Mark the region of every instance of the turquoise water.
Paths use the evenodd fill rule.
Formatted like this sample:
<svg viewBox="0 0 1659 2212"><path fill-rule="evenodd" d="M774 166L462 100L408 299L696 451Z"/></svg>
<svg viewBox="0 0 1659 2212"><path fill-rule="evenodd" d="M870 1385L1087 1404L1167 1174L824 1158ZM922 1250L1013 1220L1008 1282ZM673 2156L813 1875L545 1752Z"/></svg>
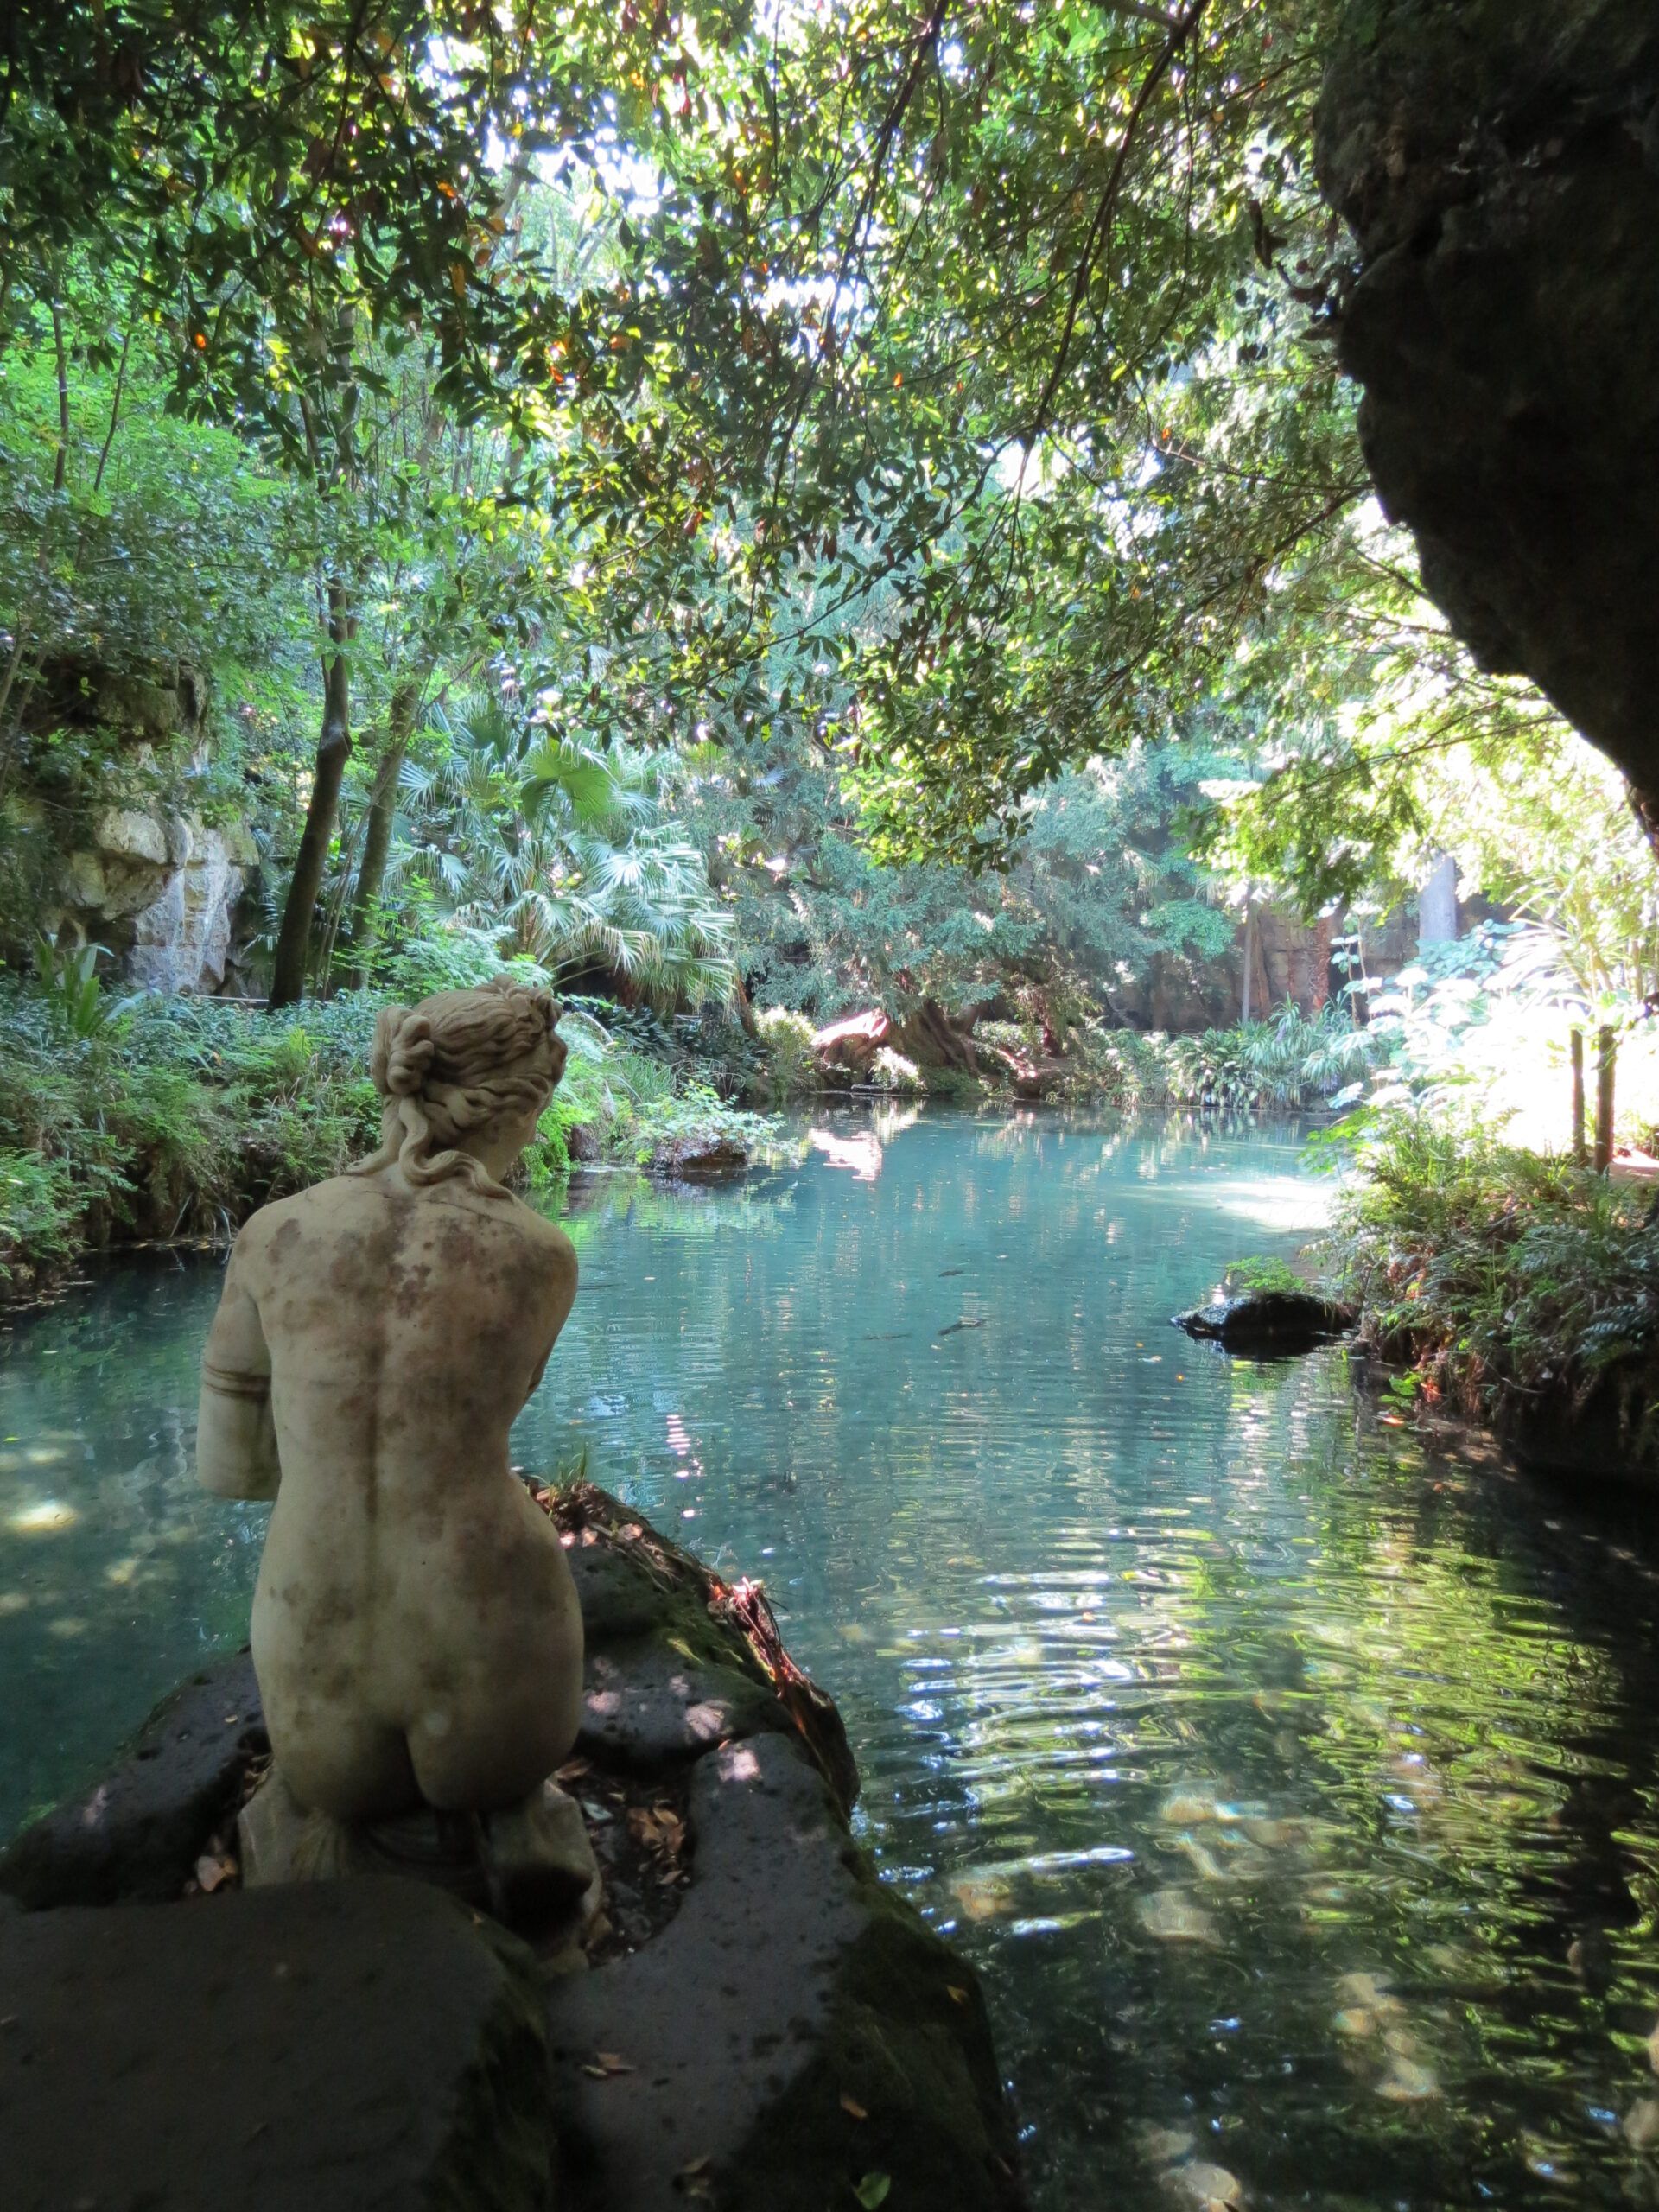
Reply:
<svg viewBox="0 0 1659 2212"><path fill-rule="evenodd" d="M1234 1363L1166 1326L1241 1252L1292 1249L1319 1215L1325 1192L1298 1174L1293 1133L1129 1129L1046 1116L974 1117L825 1113L804 1166L729 1191L679 1196L610 1178L578 1197L569 1220L584 1268L577 1310L515 1440L525 1465L549 1471L585 1450L592 1472L728 1571L764 1575L796 1654L839 1696L864 1770L863 1830L884 1871L982 1967L1044 2212L1125 2202L1319 2208L1659 2203L1659 1825L1654 1551L1616 1512L1530 1488L1479 1453L1439 1458L1356 1395L1340 1350L1275 1366ZM264 1514L204 1499L191 1483L194 1368L219 1272L195 1260L115 1268L0 1339L0 1827L79 1782L194 1656L242 1633Z"/></svg>

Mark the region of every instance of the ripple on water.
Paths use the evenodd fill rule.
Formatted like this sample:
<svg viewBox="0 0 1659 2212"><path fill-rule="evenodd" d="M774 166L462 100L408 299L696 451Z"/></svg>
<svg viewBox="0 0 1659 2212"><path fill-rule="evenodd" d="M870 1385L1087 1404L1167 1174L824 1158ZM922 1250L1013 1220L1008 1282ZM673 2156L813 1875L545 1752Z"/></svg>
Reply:
<svg viewBox="0 0 1659 2212"><path fill-rule="evenodd" d="M885 1872L982 1966L1045 2212L1085 2212L1109 2202L1336 2207L1645 2203L1659 2200L1659 1777L1654 1768L1656 1559L1641 1534L1528 1491L1495 1463L1431 1462L1408 1433L1374 1424L1351 1393L1342 1353L1254 1366L1171 1337L1166 1322L1245 1249L1289 1249L1323 1205L1283 1135L1143 1131L1044 1117L824 1116L809 1165L734 1192L642 1200L619 1184L571 1218L584 1268L577 1313L514 1442L524 1461L547 1469L585 1446L597 1474L724 1564L763 1571L794 1649L842 1697L864 1772L863 1828ZM219 1279L210 1266L111 1271L81 1300L17 1325L0 1377L0 1697L27 1725L0 1732L0 1823L69 1786L203 1648L242 1634L264 1514L200 1497L190 1482L195 1357Z"/></svg>

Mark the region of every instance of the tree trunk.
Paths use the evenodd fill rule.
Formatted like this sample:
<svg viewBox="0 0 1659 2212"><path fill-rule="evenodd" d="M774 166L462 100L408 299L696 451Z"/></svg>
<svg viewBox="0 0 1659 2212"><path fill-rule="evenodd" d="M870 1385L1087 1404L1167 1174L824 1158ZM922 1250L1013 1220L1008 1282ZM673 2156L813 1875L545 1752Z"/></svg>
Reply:
<svg viewBox="0 0 1659 2212"><path fill-rule="evenodd" d="M274 957L268 1010L275 1011L298 1001L303 995L312 927L337 814L340 793L352 748L349 728L350 668L346 650L356 628L346 586L337 580L327 586L328 646L324 659L324 706L312 790Z"/></svg>
<svg viewBox="0 0 1659 2212"><path fill-rule="evenodd" d="M386 742L375 773L348 927L351 949L350 982L359 989L366 984L368 963L378 939L378 908L391 848L401 771L414 730L423 686L410 681L394 689L389 708Z"/></svg>
<svg viewBox="0 0 1659 2212"><path fill-rule="evenodd" d="M1459 932L1457 864L1450 854L1439 855L1419 894L1419 949L1456 939Z"/></svg>
<svg viewBox="0 0 1659 2212"><path fill-rule="evenodd" d="M1244 916L1243 948L1240 1025L1247 1027L1252 1020L1253 977L1255 932L1255 915L1253 903L1247 901Z"/></svg>
<svg viewBox="0 0 1659 2212"><path fill-rule="evenodd" d="M1332 919L1328 914L1320 916L1313 925L1312 943L1309 949L1307 982L1308 1014L1314 1015L1322 1013L1329 1002L1332 931Z"/></svg>
<svg viewBox="0 0 1659 2212"><path fill-rule="evenodd" d="M973 1040L956 1027L941 1007L932 997L928 997L891 1031L891 1041L894 1047L921 1067L949 1067L973 1076L978 1073L978 1062Z"/></svg>
<svg viewBox="0 0 1659 2212"><path fill-rule="evenodd" d="M758 1039L760 1033L757 1018L741 972L734 978L734 998L733 1001L741 1027L745 1035L753 1039Z"/></svg>

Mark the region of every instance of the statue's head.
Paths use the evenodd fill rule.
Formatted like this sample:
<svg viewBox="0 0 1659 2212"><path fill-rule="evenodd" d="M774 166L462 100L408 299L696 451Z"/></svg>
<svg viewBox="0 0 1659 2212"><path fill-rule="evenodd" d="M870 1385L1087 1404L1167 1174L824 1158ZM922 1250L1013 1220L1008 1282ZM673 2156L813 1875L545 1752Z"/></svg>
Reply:
<svg viewBox="0 0 1659 2212"><path fill-rule="evenodd" d="M508 1165L526 1147L564 1070L566 1052L556 1032L560 1007L550 990L524 984L504 974L483 987L435 994L413 1007L387 1007L378 1018L371 1065L372 1077L384 1102L381 1150L351 1172L365 1174L396 1163L409 1183L425 1186L460 1174L485 1195L508 1195L479 1155Z"/></svg>

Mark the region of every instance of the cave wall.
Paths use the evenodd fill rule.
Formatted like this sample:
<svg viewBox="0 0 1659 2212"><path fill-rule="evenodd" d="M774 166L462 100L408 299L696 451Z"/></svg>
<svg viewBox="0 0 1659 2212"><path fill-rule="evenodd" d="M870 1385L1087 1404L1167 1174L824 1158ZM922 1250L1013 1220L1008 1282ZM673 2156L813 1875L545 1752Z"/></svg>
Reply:
<svg viewBox="0 0 1659 2212"><path fill-rule="evenodd" d="M1358 432L1385 510L1415 532L1427 588L1485 667L1531 677L1574 724L1623 769L1659 825L1659 621L1653 584L1659 557L1659 12L1654 0L1344 0L1328 54L1317 127L1317 167L1325 198L1347 219L1358 249L1357 275L1337 311L1340 362L1363 388Z"/></svg>

